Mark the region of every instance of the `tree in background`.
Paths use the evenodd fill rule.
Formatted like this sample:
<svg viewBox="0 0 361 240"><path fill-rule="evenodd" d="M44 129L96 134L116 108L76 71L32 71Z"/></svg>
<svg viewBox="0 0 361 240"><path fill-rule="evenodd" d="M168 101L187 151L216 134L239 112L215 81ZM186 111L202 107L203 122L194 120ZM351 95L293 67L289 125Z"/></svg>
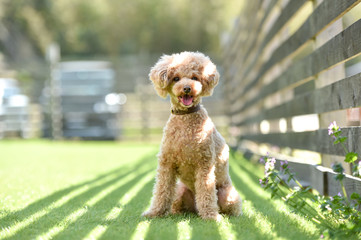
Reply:
<svg viewBox="0 0 361 240"><path fill-rule="evenodd" d="M214 51L219 50L219 34L226 29L230 22L230 18L238 13L241 4L234 0L225 2L220 0L204 1L200 0L180 0L176 1L168 0L94 0L90 1L76 0L0 0L0 4L2 11L0 17L3 27L8 30L18 29L26 40L31 43L34 52L39 55L44 54L49 43L55 41L60 44L63 55L79 55L84 56L105 55L136 54L140 52L167 52L167 53L185 50ZM3 41L4 37L0 37L1 50L11 56L9 48ZM236 7L229 8L230 4Z"/></svg>

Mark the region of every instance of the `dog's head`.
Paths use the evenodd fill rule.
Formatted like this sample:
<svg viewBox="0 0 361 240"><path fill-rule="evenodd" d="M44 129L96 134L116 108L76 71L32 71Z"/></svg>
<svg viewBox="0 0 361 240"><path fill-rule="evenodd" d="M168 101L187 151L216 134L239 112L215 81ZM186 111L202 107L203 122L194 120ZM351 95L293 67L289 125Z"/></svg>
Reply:
<svg viewBox="0 0 361 240"><path fill-rule="evenodd" d="M186 108L193 106L199 103L201 97L212 95L214 87L218 84L219 78L219 74L215 66L208 57L201 53L197 52L182 52L182 53L170 55L163 55L151 70L149 76L154 85L155 90L157 91L158 95L164 98L169 94L173 103L177 103Z"/></svg>

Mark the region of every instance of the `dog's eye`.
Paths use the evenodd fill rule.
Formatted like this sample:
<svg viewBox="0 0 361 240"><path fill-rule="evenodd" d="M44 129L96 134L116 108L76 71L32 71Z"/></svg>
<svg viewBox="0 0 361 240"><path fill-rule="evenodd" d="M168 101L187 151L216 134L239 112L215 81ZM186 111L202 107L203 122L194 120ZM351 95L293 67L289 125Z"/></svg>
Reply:
<svg viewBox="0 0 361 240"><path fill-rule="evenodd" d="M180 78L178 77L174 77L173 80L174 81L176 82L180 80Z"/></svg>
<svg viewBox="0 0 361 240"><path fill-rule="evenodd" d="M192 76L192 80L198 80L198 78L194 76L193 78Z"/></svg>

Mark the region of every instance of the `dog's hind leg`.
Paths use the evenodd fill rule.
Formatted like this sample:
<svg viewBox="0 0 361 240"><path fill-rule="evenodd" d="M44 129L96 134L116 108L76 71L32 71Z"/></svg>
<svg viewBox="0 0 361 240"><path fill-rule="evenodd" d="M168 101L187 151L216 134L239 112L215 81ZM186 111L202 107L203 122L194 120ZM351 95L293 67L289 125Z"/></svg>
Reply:
<svg viewBox="0 0 361 240"><path fill-rule="evenodd" d="M193 193L184 183L180 182L177 183L176 195L175 199L172 205L172 213L174 214L178 214L184 212L192 212L196 213L197 211L196 212L195 198Z"/></svg>
<svg viewBox="0 0 361 240"><path fill-rule="evenodd" d="M226 214L234 216L238 216L242 214L242 202L240 197L236 189L230 184L230 185L223 186L218 188L218 193L217 191L218 199L218 204L220 208L220 212L224 214Z"/></svg>

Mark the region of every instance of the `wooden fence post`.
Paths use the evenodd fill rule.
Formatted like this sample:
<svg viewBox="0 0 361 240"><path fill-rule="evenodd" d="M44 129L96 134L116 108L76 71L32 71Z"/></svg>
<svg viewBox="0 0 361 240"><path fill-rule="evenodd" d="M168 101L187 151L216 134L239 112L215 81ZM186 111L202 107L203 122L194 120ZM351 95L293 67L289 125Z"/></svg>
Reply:
<svg viewBox="0 0 361 240"><path fill-rule="evenodd" d="M141 120L141 137L142 141L149 141L150 139L150 134L149 123L150 119L149 106L150 95L149 92L149 88L146 84L139 83L136 88L137 95L138 95L140 100Z"/></svg>
<svg viewBox="0 0 361 240"><path fill-rule="evenodd" d="M51 131L53 139L57 140L62 139L63 134L62 131L62 113L61 96L61 92L60 81L59 76L56 75L56 68L58 63L60 59L60 49L58 45L53 43L48 48L48 53L47 51L48 59L50 66L50 102L51 124Z"/></svg>
<svg viewBox="0 0 361 240"><path fill-rule="evenodd" d="M345 78L345 70L344 63L342 63L328 70L322 72L317 75L314 80L315 82L315 88L318 89L331 84L341 79ZM336 112L331 112L318 114L319 120L319 128L328 128L331 122L330 120L336 121L339 126L347 126L347 117L346 110L340 110ZM317 49L337 34L343 30L342 21L342 17L328 27L315 38L314 47ZM331 167L332 164L336 162L341 163L348 174L352 173L349 165L343 161L345 159L342 157L333 155L325 154L321 154L322 165L326 167ZM318 0L313 3L315 8L325 0Z"/></svg>

